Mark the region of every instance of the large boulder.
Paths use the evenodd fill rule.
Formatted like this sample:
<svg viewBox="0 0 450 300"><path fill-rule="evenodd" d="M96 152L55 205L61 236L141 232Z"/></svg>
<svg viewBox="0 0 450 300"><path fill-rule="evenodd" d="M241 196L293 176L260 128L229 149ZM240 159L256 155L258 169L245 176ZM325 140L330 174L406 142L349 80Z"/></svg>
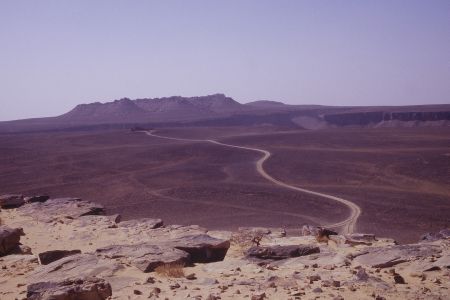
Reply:
<svg viewBox="0 0 450 300"><path fill-rule="evenodd" d="M82 200L78 198L57 198L48 200L45 202L37 202L24 205L18 209L19 213L30 216L39 221L46 222L50 222L58 220L71 219L76 219L82 216L91 215L104 215L104 206L88 201Z"/></svg>
<svg viewBox="0 0 450 300"><path fill-rule="evenodd" d="M3 256L15 251L19 246L20 244L20 237L24 235L23 229L21 228L12 228L5 226L0 226L0 256Z"/></svg>
<svg viewBox="0 0 450 300"><path fill-rule="evenodd" d="M9 194L5 195L1 195L0 198L0 207L3 208L14 208L22 206L25 203L23 195L15 194Z"/></svg>
<svg viewBox="0 0 450 300"><path fill-rule="evenodd" d="M440 246L429 244L410 244L406 245L399 245L384 247L367 248L363 254L354 258L353 263L356 264L369 266L375 268L384 268L391 267L397 264L419 258L430 257L433 255L439 254L442 250Z"/></svg>
<svg viewBox="0 0 450 300"><path fill-rule="evenodd" d="M115 259L122 258L127 262L133 265L144 272L150 272L159 266L164 265L173 265L178 264L185 265L190 263L190 256L187 252L169 247L155 245L147 243L141 243L143 244L131 245L113 245L97 249L96 254L106 258Z"/></svg>
<svg viewBox="0 0 450 300"><path fill-rule="evenodd" d="M77 254L81 254L81 250L50 250L38 254L39 263L42 265L46 265L63 258L69 256Z"/></svg>
<svg viewBox="0 0 450 300"><path fill-rule="evenodd" d="M81 277L108 277L112 275L122 267L115 261L110 259L103 259L91 254L76 254L55 261L47 265L40 266L30 273L29 277L29 282L33 283L42 282L55 282L65 279L73 279Z"/></svg>
<svg viewBox="0 0 450 300"><path fill-rule="evenodd" d="M111 285L103 279L92 277L86 278L68 279L59 281L41 282L31 284L27 286L27 299L30 300L102 300L106 299L112 295Z"/></svg>
<svg viewBox="0 0 450 300"><path fill-rule="evenodd" d="M166 244L180 250L187 252L191 255L191 261L195 263L199 262L203 263L221 261L223 260L230 246L230 240L224 240L212 237L206 234L195 234L193 235L187 235L172 239L166 242Z"/></svg>
<svg viewBox="0 0 450 300"><path fill-rule="evenodd" d="M308 255L321 252L320 251L319 247L312 246L308 245L292 245L282 246L276 245L274 246L256 247L251 247L247 252L248 257L263 259L269 259L278 260Z"/></svg>

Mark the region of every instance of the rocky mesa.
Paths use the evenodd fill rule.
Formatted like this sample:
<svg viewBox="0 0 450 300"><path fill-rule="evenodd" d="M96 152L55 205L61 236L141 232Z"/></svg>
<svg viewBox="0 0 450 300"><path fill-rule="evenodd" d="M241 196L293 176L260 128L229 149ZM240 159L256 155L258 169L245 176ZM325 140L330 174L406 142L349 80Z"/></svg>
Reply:
<svg viewBox="0 0 450 300"><path fill-rule="evenodd" d="M0 299L82 299L86 300L117 299L249 299L253 300L272 299L448 299L450 284L450 230L446 229L425 236L415 244L399 245L393 240L363 233L344 236L330 230L304 225L300 236L287 236L283 228L240 228L237 232L211 231L197 226L167 225L157 218L122 221L120 215L106 215L103 206L77 198L51 198L46 196L0 195Z"/></svg>

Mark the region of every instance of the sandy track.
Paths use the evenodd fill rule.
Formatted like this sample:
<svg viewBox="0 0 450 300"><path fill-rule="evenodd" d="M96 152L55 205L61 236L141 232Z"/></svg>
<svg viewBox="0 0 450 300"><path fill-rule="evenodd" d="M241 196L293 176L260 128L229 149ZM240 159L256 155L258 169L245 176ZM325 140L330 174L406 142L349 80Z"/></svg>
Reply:
<svg viewBox="0 0 450 300"><path fill-rule="evenodd" d="M207 139L191 139L168 137L155 134L154 131L141 131L150 136L160 138L178 141L197 142L205 142L227 147L252 151L264 154L256 163L256 171L267 180L279 186L289 189L308 194L332 200L342 204L348 207L350 211L350 216L344 220L340 222L332 224L325 224L324 227L331 228L342 228L342 233L345 234L353 233L355 230L357 221L361 213L360 207L354 203L348 200L334 196L302 188L292 185L286 183L276 179L266 172L263 166L265 161L270 158L271 154L269 151L262 149L235 145L223 143L215 140Z"/></svg>

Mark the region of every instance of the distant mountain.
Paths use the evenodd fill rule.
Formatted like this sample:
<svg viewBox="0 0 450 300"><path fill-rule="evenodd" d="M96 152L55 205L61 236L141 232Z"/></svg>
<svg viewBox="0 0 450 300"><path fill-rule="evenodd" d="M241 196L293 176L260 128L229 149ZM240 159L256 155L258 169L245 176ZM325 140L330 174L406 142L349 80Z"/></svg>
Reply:
<svg viewBox="0 0 450 300"><path fill-rule="evenodd" d="M257 100L259 101L255 101L247 103L244 105L255 107L283 107L287 106L287 105L281 102L268 100Z"/></svg>
<svg viewBox="0 0 450 300"><path fill-rule="evenodd" d="M186 97L176 96L150 99L146 98L133 100L126 98L104 103L97 102L77 105L74 109L62 115L55 117L30 119L0 122L0 132L11 132L108 128L130 128L138 125L150 127L173 126L240 126L269 125L294 127L308 129L318 129L340 127L400 127L423 126L450 126L450 105L436 105L385 107L339 107L315 105L288 105L278 101L262 100L242 104L222 94L215 94L206 96L194 97Z"/></svg>
<svg viewBox="0 0 450 300"><path fill-rule="evenodd" d="M69 112L58 117L61 120L72 122L92 123L127 122L131 122L178 121L194 119L237 112L245 110L245 106L222 94L215 94L213 95L198 97L185 97L177 96L164 98L146 99L148 98L132 100L125 98L102 104L98 102L89 104L82 104L77 106Z"/></svg>

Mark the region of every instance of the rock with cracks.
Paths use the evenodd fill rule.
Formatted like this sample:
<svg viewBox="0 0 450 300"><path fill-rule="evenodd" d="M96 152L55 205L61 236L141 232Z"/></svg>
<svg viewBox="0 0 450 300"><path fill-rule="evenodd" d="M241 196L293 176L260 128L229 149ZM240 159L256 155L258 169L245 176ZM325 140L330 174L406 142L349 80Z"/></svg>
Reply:
<svg viewBox="0 0 450 300"><path fill-rule="evenodd" d="M111 285L103 279L92 277L88 278L81 278L66 280L34 283L27 286L27 299L30 300L102 300L106 299L112 295Z"/></svg>
<svg viewBox="0 0 450 300"><path fill-rule="evenodd" d="M28 279L30 283L58 281L65 279L73 279L81 277L108 277L113 275L117 271L121 269L120 265L116 261L112 260L102 259L92 254L76 254L55 261L47 265L44 265L37 268L31 273Z"/></svg>
<svg viewBox="0 0 450 300"><path fill-rule="evenodd" d="M432 256L441 252L441 248L435 245L423 244L412 244L408 245L398 245L386 247L370 248L363 254L358 256L354 259L354 263L369 266L375 268L384 268L391 267L397 264L409 261L413 259Z"/></svg>
<svg viewBox="0 0 450 300"><path fill-rule="evenodd" d="M144 272L150 272L159 266L164 265L173 265L178 264L185 265L190 263L190 256L188 252L169 247L159 246L147 243L132 245L114 245L97 249L96 254L106 258L118 259L122 258L127 262Z"/></svg>
<svg viewBox="0 0 450 300"><path fill-rule="evenodd" d="M50 222L60 220L65 220L76 219L82 216L91 215L100 215L104 214L104 206L77 198L57 198L48 200L45 202L40 202L30 203L18 208L18 212L24 215L27 215L39 221L46 222Z"/></svg>

